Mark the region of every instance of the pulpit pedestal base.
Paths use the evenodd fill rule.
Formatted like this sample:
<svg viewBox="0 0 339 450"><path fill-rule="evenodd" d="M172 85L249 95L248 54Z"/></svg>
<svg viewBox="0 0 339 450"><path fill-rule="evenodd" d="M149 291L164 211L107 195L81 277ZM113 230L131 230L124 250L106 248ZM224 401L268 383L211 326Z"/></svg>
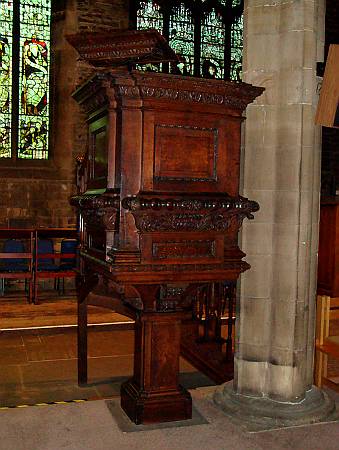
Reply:
<svg viewBox="0 0 339 450"><path fill-rule="evenodd" d="M192 419L192 402L190 394L178 384L181 331L181 321L187 314L179 311L167 312L150 312L144 311L138 313L135 324L135 340L134 373L132 378L121 386L121 406L131 420L137 424L165 422ZM155 304L159 285L141 285L137 287L144 305L150 305Z"/></svg>
<svg viewBox="0 0 339 450"><path fill-rule="evenodd" d="M192 418L192 402L190 393L183 388L179 386L180 390L172 392L155 392L152 394L141 392L131 379L122 385L121 390L121 407L132 421L137 424L143 424L158 423L184 420Z"/></svg>

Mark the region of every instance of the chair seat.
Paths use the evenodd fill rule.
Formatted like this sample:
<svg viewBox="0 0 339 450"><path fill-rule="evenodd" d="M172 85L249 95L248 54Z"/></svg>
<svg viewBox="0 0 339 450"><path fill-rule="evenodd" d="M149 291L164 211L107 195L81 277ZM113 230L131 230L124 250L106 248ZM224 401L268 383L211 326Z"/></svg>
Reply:
<svg viewBox="0 0 339 450"><path fill-rule="evenodd" d="M1 265L0 268L0 272L7 272L11 273L20 272L27 272L29 271L29 267L27 265L23 264L16 264L15 266L11 265Z"/></svg>
<svg viewBox="0 0 339 450"><path fill-rule="evenodd" d="M59 271L59 266L58 266L54 264L45 264L42 266L38 267L38 272L53 271Z"/></svg>
<svg viewBox="0 0 339 450"><path fill-rule="evenodd" d="M74 270L75 268L75 264L73 263L61 263L59 267L60 272L61 271L68 270Z"/></svg>

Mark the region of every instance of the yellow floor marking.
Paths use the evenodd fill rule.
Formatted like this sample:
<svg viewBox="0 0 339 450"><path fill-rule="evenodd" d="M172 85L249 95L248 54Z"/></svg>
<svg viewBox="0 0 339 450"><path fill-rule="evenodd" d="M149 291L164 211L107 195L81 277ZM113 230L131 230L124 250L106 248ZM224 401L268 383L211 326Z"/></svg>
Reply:
<svg viewBox="0 0 339 450"><path fill-rule="evenodd" d="M19 408L26 408L34 406L46 406L58 404L62 404L63 405L73 403L80 403L88 401L85 399L76 399L74 400L63 401L47 402L43 402L29 405L27 404L22 405L6 406L0 406L0 410L5 410Z"/></svg>

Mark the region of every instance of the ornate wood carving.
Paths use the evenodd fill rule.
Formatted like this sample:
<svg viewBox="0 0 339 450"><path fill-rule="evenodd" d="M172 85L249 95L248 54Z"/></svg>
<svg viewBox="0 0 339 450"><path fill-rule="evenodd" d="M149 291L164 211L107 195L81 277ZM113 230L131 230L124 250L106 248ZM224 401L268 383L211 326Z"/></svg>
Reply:
<svg viewBox="0 0 339 450"><path fill-rule="evenodd" d="M233 224L240 227L244 218L253 219L252 213L259 210L259 206L257 202L249 200L243 197L230 197L226 196L222 198L218 197L206 199L196 198L148 198L140 196L134 196L123 199L122 206L131 211L135 219L136 225L139 231L146 232L173 231L226 231Z"/></svg>
<svg viewBox="0 0 339 450"><path fill-rule="evenodd" d="M87 112L108 102L115 102L117 98L125 97L134 98L166 100L189 103L214 105L242 111L251 102L265 90L245 83L235 83L218 80L211 80L183 77L175 75L171 75L132 71L127 75L120 70L113 70L109 72L97 74L83 86L74 92L73 96L84 108Z"/></svg>
<svg viewBox="0 0 339 450"><path fill-rule="evenodd" d="M78 207L87 225L91 227L96 227L103 228L108 231L112 231L117 229L117 223L118 213L120 205L119 196L99 195L80 195L72 197L71 204Z"/></svg>
<svg viewBox="0 0 339 450"><path fill-rule="evenodd" d="M215 256L215 240L190 240L185 241L153 242L152 247L152 255L157 259L180 258L188 258L211 257Z"/></svg>
<svg viewBox="0 0 339 450"><path fill-rule="evenodd" d="M106 33L84 32L66 37L69 42L75 47L81 57L96 67L110 67L140 63L152 63L178 61L178 57L161 34L153 28L149 30L122 30Z"/></svg>

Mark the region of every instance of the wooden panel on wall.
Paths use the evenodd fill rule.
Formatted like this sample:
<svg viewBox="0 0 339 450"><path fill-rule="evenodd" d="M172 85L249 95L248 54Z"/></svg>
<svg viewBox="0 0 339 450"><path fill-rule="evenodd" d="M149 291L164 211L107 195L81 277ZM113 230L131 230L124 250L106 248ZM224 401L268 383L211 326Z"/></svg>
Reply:
<svg viewBox="0 0 339 450"><path fill-rule="evenodd" d="M316 124L328 127L332 127L339 128L339 45L332 44L330 47L327 59L324 77L319 100L315 121Z"/></svg>
<svg viewBox="0 0 339 450"><path fill-rule="evenodd" d="M327 295L331 297L339 297L339 197L332 197L321 200L320 215L319 242L318 265L318 295Z"/></svg>

